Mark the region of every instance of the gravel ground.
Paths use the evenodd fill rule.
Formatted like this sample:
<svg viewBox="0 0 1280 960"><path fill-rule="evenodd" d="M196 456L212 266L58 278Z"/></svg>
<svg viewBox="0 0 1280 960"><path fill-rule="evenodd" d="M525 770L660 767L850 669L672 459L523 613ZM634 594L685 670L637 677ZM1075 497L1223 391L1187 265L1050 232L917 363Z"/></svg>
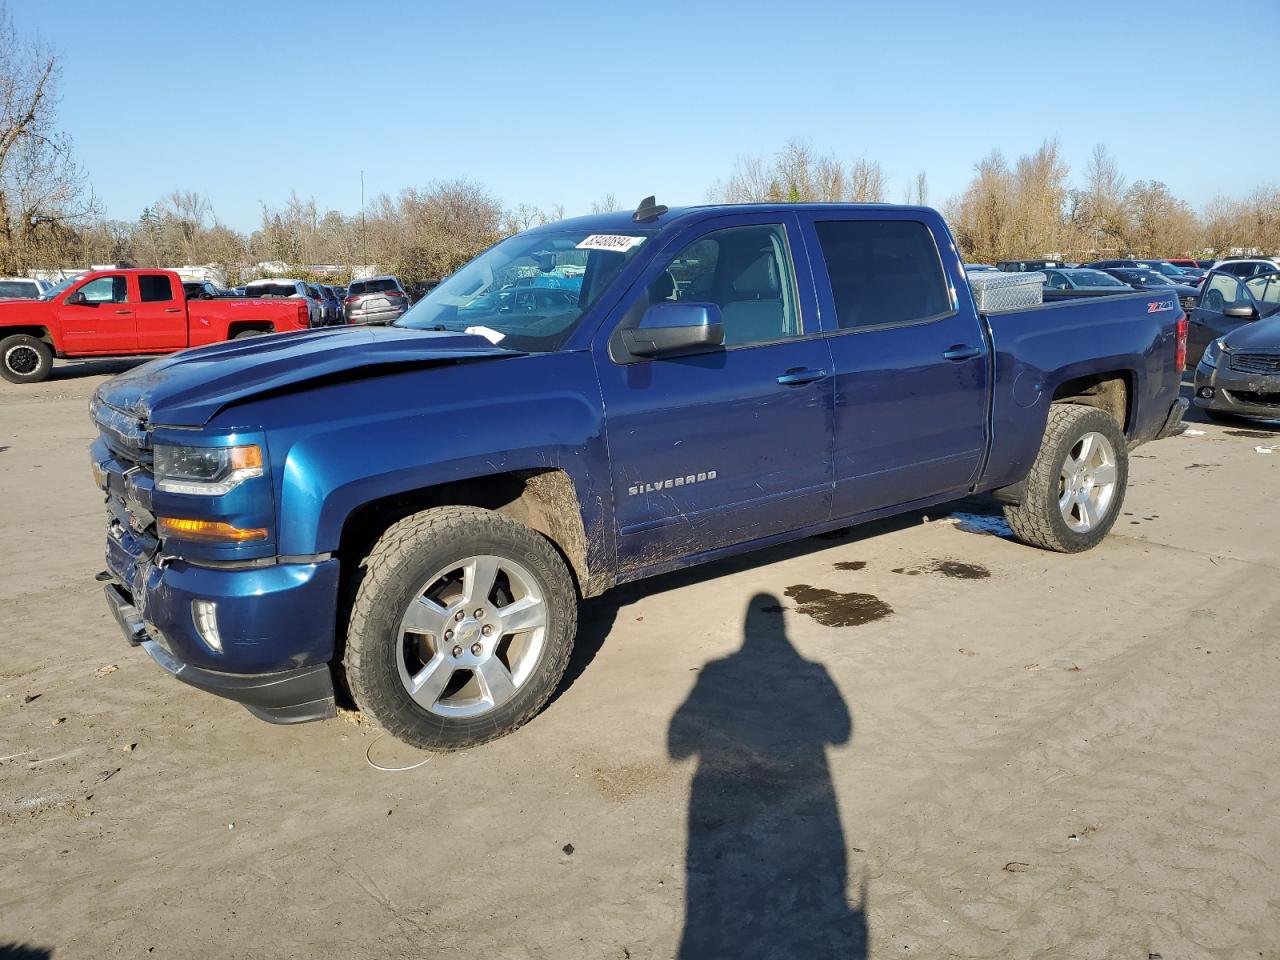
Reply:
<svg viewBox="0 0 1280 960"><path fill-rule="evenodd" d="M352 715L322 724L272 728L232 704L179 685L123 641L99 593L103 512L89 476L87 396L122 363L63 367L44 385L0 389L0 625L0 957L484 957L488 958L853 957L1239 958L1280 956L1280 747L1280 590L1280 427L1193 423L1196 432L1139 449L1121 522L1097 551L1068 558L1010 543L981 502L817 538L622 589L589 604L567 683L549 708L515 736L395 774L372 769L423 760Z"/></svg>

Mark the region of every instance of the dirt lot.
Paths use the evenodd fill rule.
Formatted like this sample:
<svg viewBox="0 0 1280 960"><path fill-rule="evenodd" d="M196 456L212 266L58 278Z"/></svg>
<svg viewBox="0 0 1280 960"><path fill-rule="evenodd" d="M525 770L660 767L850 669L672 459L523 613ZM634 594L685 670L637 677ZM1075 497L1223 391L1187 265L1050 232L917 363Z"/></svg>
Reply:
<svg viewBox="0 0 1280 960"><path fill-rule="evenodd" d="M805 542L619 591L590 605L568 684L546 711L515 736L402 773L377 772L365 760L404 765L420 758L349 719L282 729L253 720L242 708L179 685L123 642L94 582L105 524L87 465L87 396L112 366L69 368L40 387L0 389L0 719L0 957L485 957L489 958L862 957L1242 958L1280 956L1280 645L1280 429L1193 424L1200 431L1138 450L1124 517L1101 549L1073 558L1032 551L943 512Z"/></svg>

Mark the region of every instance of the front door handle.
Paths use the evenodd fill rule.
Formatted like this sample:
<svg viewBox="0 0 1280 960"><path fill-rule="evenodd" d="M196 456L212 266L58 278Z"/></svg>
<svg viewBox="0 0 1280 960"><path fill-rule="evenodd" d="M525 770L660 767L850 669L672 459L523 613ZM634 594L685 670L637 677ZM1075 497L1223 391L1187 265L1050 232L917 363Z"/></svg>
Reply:
<svg viewBox="0 0 1280 960"><path fill-rule="evenodd" d="M128 309L118 309L113 312L119 315L127 315L132 313L132 311Z"/></svg>
<svg viewBox="0 0 1280 960"><path fill-rule="evenodd" d="M795 386L819 381L827 376L827 371L813 368L797 368L777 377L777 381L780 385Z"/></svg>
<svg viewBox="0 0 1280 960"><path fill-rule="evenodd" d="M983 353L982 348L961 344L954 345L943 353L943 357L949 361L958 362L978 357Z"/></svg>
<svg viewBox="0 0 1280 960"><path fill-rule="evenodd" d="M174 314L182 312L181 308L171 307L173 308L164 308L163 313L172 313Z"/></svg>

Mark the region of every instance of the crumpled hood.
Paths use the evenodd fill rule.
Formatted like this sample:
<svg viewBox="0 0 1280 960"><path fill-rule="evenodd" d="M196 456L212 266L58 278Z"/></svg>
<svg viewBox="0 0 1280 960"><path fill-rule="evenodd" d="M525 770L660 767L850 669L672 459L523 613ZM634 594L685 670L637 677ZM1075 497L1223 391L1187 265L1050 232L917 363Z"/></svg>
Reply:
<svg viewBox="0 0 1280 960"><path fill-rule="evenodd" d="M1280 314L1276 314L1267 319L1244 323L1236 329L1228 333L1223 339L1229 350L1236 351L1253 351L1280 352Z"/></svg>
<svg viewBox="0 0 1280 960"><path fill-rule="evenodd" d="M351 326L247 338L181 352L143 364L104 383L97 391L99 400L153 424L196 427L204 425L223 408L267 392L370 375L379 368L400 368L518 356L518 352L496 347L482 336L391 327Z"/></svg>

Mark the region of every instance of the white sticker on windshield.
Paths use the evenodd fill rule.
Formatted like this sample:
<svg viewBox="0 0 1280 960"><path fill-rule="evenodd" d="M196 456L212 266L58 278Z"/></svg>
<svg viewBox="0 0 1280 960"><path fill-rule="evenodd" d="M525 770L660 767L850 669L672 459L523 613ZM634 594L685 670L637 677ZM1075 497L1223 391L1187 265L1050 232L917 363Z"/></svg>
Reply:
<svg viewBox="0 0 1280 960"><path fill-rule="evenodd" d="M464 329L464 333L468 335L478 335L487 339L495 345L505 338L505 334L485 326L470 326Z"/></svg>
<svg viewBox="0 0 1280 960"><path fill-rule="evenodd" d="M590 235L576 245L578 249L592 249L625 252L645 241L645 236L615 235Z"/></svg>

